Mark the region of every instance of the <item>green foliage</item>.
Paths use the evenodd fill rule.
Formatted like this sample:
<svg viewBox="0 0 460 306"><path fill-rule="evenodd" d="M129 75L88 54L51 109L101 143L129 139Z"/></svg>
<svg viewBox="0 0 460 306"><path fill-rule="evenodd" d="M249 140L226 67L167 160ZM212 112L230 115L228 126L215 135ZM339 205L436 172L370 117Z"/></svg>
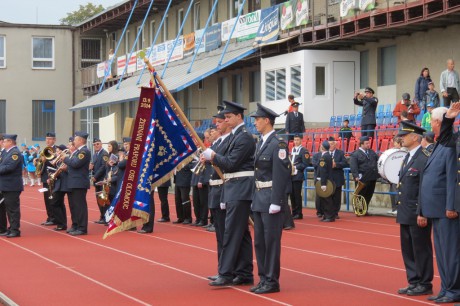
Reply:
<svg viewBox="0 0 460 306"><path fill-rule="evenodd" d="M72 13L67 13L67 17L60 19L61 25L76 25L90 18L103 11L104 9L103 5L95 6L95 5L91 3L87 3L85 6L81 5L79 10L71 12Z"/></svg>

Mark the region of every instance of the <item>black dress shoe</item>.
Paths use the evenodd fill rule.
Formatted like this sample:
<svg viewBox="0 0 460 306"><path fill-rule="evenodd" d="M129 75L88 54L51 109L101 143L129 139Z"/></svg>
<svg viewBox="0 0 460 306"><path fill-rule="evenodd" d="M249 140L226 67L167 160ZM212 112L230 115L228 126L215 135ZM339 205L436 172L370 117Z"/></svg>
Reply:
<svg viewBox="0 0 460 306"><path fill-rule="evenodd" d="M183 219L185 220L181 223L184 224L191 224L192 222L192 220L190 219Z"/></svg>
<svg viewBox="0 0 460 306"><path fill-rule="evenodd" d="M214 226L209 226L211 227L206 228L206 231L211 232L215 232L216 230Z"/></svg>
<svg viewBox="0 0 460 306"><path fill-rule="evenodd" d="M14 232L15 233L11 232L5 236L7 237L5 238L13 238L20 237L20 233Z"/></svg>
<svg viewBox="0 0 460 306"><path fill-rule="evenodd" d="M219 275L216 275L212 276L208 276L207 279L214 281L219 277Z"/></svg>
<svg viewBox="0 0 460 306"><path fill-rule="evenodd" d="M158 222L170 222L170 219L168 218L161 218L156 221Z"/></svg>
<svg viewBox="0 0 460 306"><path fill-rule="evenodd" d="M408 290L414 289L418 286L415 284L409 284L408 286L404 288L400 288L398 291L398 294L407 294Z"/></svg>
<svg viewBox="0 0 460 306"><path fill-rule="evenodd" d="M435 301L435 300L440 298L444 296L444 295L440 293L441 294L439 294L435 296L431 296L426 299L430 301Z"/></svg>
<svg viewBox="0 0 460 306"><path fill-rule="evenodd" d="M416 287L407 291L407 295L411 296L428 295L433 293L432 289L433 288L429 286L417 285Z"/></svg>
<svg viewBox="0 0 460 306"><path fill-rule="evenodd" d="M67 227L65 226L57 226L57 227L53 229L56 231L62 231L67 230Z"/></svg>
<svg viewBox="0 0 460 306"><path fill-rule="evenodd" d="M105 224L106 223L105 220L101 220L103 219L95 221L94 222L94 223L99 224Z"/></svg>
<svg viewBox="0 0 460 306"><path fill-rule="evenodd" d="M325 218L319 221L323 222L335 222L335 219L329 218Z"/></svg>
<svg viewBox="0 0 460 306"><path fill-rule="evenodd" d="M72 227L65 232L69 233L72 232L76 230L76 228Z"/></svg>
<svg viewBox="0 0 460 306"><path fill-rule="evenodd" d="M335 219L340 219L340 217L341 216L337 215L336 214Z"/></svg>
<svg viewBox="0 0 460 306"><path fill-rule="evenodd" d="M233 283L231 279L228 279L220 276L215 280L210 282L209 285L212 286L225 286L232 285Z"/></svg>
<svg viewBox="0 0 460 306"><path fill-rule="evenodd" d="M180 224L184 222L184 220L182 219L177 219L179 220L173 221L173 224Z"/></svg>
<svg viewBox="0 0 460 306"><path fill-rule="evenodd" d="M138 230L137 233L144 234L148 233L152 233L153 231L154 230L150 230L140 229L142 230Z"/></svg>
<svg viewBox="0 0 460 306"><path fill-rule="evenodd" d="M251 287L249 291L252 292L254 292L262 287L264 284L261 280L256 286Z"/></svg>
<svg viewBox="0 0 460 306"><path fill-rule="evenodd" d="M293 218L295 220L299 220L303 219L303 216L301 215L294 215Z"/></svg>
<svg viewBox="0 0 460 306"><path fill-rule="evenodd" d="M271 286L264 284L263 286L253 292L257 294L262 294L273 293L280 292L280 288L275 286Z"/></svg>
<svg viewBox="0 0 460 306"><path fill-rule="evenodd" d="M83 235L87 235L87 232L85 232L80 230L77 230L69 232L70 235L74 236Z"/></svg>
<svg viewBox="0 0 460 306"><path fill-rule="evenodd" d="M322 218L323 216L323 214L317 214L319 213L316 214L318 218Z"/></svg>
<svg viewBox="0 0 460 306"><path fill-rule="evenodd" d="M294 229L294 226L289 226L291 225L283 227L283 230L289 230Z"/></svg>
<svg viewBox="0 0 460 306"><path fill-rule="evenodd" d="M0 235L1 236L6 236L11 232L7 231L3 231L5 232L1 232Z"/></svg>
<svg viewBox="0 0 460 306"><path fill-rule="evenodd" d="M233 282L233 285L253 285L254 283L254 279L252 278L246 278L239 276L238 276L234 278L232 282Z"/></svg>
<svg viewBox="0 0 460 306"><path fill-rule="evenodd" d="M439 304L444 303L453 303L457 301L458 300L455 300L449 297L445 296L439 298L434 300L434 302Z"/></svg>
<svg viewBox="0 0 460 306"><path fill-rule="evenodd" d="M51 221L47 221L42 224L46 226L51 226L56 225L56 223Z"/></svg>

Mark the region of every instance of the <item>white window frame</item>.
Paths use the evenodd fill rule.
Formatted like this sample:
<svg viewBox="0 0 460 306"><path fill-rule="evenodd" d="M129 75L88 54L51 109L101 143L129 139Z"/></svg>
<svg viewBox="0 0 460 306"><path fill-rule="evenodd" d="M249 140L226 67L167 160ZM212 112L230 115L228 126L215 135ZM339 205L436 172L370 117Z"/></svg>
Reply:
<svg viewBox="0 0 460 306"><path fill-rule="evenodd" d="M151 20L153 21L150 21L149 27L150 39L150 45L154 44L153 43L154 37L155 39L156 29L156 24L155 20Z"/></svg>
<svg viewBox="0 0 460 306"><path fill-rule="evenodd" d="M169 32L168 34L169 29L168 25L169 17L170 16L166 15L165 18L163 25L162 34L163 42L166 42L168 38L168 36Z"/></svg>
<svg viewBox="0 0 460 306"><path fill-rule="evenodd" d="M194 18L193 23L194 21L193 28L194 32L200 28L200 22L201 8L199 0L198 2L194 3L194 9L193 14L194 12ZM198 15L197 17L197 13L198 11Z"/></svg>
<svg viewBox="0 0 460 306"><path fill-rule="evenodd" d="M55 37L49 36L32 36L31 45L32 61L31 63L32 69L43 70L51 70L55 69ZM34 39L51 39L52 43L52 55L51 59L49 58L34 58L33 55ZM48 62L52 63L51 67L34 67L34 61Z"/></svg>
<svg viewBox="0 0 460 306"><path fill-rule="evenodd" d="M228 5L229 19L231 19L237 16L237 13L235 13L235 10L236 12L239 10L239 6L242 5L242 1L240 0L228 0ZM238 8L235 7L235 2L238 2ZM242 14L243 16L244 11L243 9ZM234 12L235 14L234 16Z"/></svg>
<svg viewBox="0 0 460 306"><path fill-rule="evenodd" d="M144 35L144 31L142 28L141 33L141 34L137 42L137 49L138 51L143 49L144 47L144 40L145 42ZM141 26L138 26L136 29L136 35L138 34L140 29L141 29Z"/></svg>
<svg viewBox="0 0 460 306"><path fill-rule="evenodd" d="M218 16L219 2L216 6L215 10L212 17L212 21L211 21L213 25L217 23L218 23ZM219 1L217 0L211 0L210 3L209 10L211 10L213 6L215 1Z"/></svg>
<svg viewBox="0 0 460 306"><path fill-rule="evenodd" d="M3 55L4 56L0 57L0 60L3 60L3 65L0 65L0 68L6 68L6 36L4 35L0 35L0 39L3 39Z"/></svg>
<svg viewBox="0 0 460 306"><path fill-rule="evenodd" d="M328 95L328 89L329 69L329 65L326 63L316 63L314 64L313 65L313 70L314 74L313 79L313 96L316 97L327 97ZM323 95L319 94L317 94L317 77L316 68L319 67L324 68L324 93Z"/></svg>

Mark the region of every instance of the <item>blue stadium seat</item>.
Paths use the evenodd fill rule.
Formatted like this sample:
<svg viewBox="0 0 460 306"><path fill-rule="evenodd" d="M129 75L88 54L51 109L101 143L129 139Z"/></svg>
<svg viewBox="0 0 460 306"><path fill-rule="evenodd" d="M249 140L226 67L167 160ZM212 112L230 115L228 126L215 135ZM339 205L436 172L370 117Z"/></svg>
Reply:
<svg viewBox="0 0 460 306"><path fill-rule="evenodd" d="M334 127L335 125L336 118L335 116L331 116L330 119L329 127Z"/></svg>
<svg viewBox="0 0 460 306"><path fill-rule="evenodd" d="M361 124L362 116L363 115L359 113L356 115L355 126L360 126Z"/></svg>
<svg viewBox="0 0 460 306"><path fill-rule="evenodd" d="M351 114L349 117L349 125L350 127L354 127L355 125L356 116L355 114Z"/></svg>
<svg viewBox="0 0 460 306"><path fill-rule="evenodd" d="M393 109L392 104L387 104L384 111L387 113L390 112L392 112Z"/></svg>
<svg viewBox="0 0 460 306"><path fill-rule="evenodd" d="M337 115L336 118L336 122L335 127L340 127L342 126L343 118L342 120L342 115Z"/></svg>
<svg viewBox="0 0 460 306"><path fill-rule="evenodd" d="M383 105L378 105L377 109L377 113L383 113L384 111L384 105L382 104Z"/></svg>
<svg viewBox="0 0 460 306"><path fill-rule="evenodd" d="M363 108L361 107L358 108L358 114L357 112L358 115L362 114L362 112Z"/></svg>

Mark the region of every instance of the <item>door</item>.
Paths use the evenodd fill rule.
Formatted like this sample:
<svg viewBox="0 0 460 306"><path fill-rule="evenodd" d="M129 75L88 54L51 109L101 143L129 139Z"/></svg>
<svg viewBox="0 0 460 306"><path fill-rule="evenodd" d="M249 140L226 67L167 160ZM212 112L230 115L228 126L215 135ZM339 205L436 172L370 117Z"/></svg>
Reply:
<svg viewBox="0 0 460 306"><path fill-rule="evenodd" d="M351 61L349 62L335 61L333 64L333 115L348 115L354 113L353 97L355 89L355 63Z"/></svg>

